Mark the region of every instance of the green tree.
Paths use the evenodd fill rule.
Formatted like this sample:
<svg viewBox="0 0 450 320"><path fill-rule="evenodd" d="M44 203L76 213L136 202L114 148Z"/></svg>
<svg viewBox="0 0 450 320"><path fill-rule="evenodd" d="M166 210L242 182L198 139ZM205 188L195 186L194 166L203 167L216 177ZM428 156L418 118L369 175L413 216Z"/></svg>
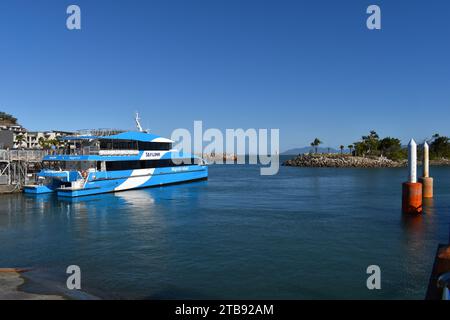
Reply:
<svg viewBox="0 0 450 320"><path fill-rule="evenodd" d="M17 118L16 118L9 114L4 112L0 112L0 121L3 122L7 122L11 124L17 124Z"/></svg>
<svg viewBox="0 0 450 320"><path fill-rule="evenodd" d="M316 155L318 152L318 146L323 143L320 139L317 138L316 137L311 145L314 146L315 150Z"/></svg>
<svg viewBox="0 0 450 320"><path fill-rule="evenodd" d="M340 145L340 148L339 146L341 153L342 154L343 154L344 146L345 145Z"/></svg>
<svg viewBox="0 0 450 320"><path fill-rule="evenodd" d="M379 147L382 157L383 155L392 160L398 160L402 159L406 157L406 155L404 151L401 146L401 142L399 139L390 137L386 137L379 141Z"/></svg>
<svg viewBox="0 0 450 320"><path fill-rule="evenodd" d="M15 139L18 146L19 147L21 147L23 143L25 140L25 136L22 134L18 134L20 135L17 135Z"/></svg>
<svg viewBox="0 0 450 320"><path fill-rule="evenodd" d="M365 149L365 145L361 142L354 142L354 147L355 155L358 156L362 156L364 155L366 150Z"/></svg>
<svg viewBox="0 0 450 320"><path fill-rule="evenodd" d="M356 142L352 145L354 145L355 153L357 156L374 155L378 153L379 145L379 137L375 130L371 130L368 136L362 136L362 137L361 141Z"/></svg>
<svg viewBox="0 0 450 320"><path fill-rule="evenodd" d="M432 141L430 144L430 151L434 158L435 157L439 157L437 158L444 157L450 157L450 151L449 138L445 136L441 136L438 134L434 134L433 137Z"/></svg>
<svg viewBox="0 0 450 320"><path fill-rule="evenodd" d="M50 149L51 145L49 140L43 137L40 137L38 140L38 144L40 145L42 149Z"/></svg>
<svg viewBox="0 0 450 320"><path fill-rule="evenodd" d="M355 147L351 144L347 146L350 151L350 154L352 154L352 149Z"/></svg>
<svg viewBox="0 0 450 320"><path fill-rule="evenodd" d="M56 139L51 139L50 142L51 145L57 148L61 145L60 140Z"/></svg>
<svg viewBox="0 0 450 320"><path fill-rule="evenodd" d="M362 137L362 141L365 145L365 150L368 155L375 154L376 152L379 148L379 135L375 132L377 131L371 130L368 136L364 136Z"/></svg>

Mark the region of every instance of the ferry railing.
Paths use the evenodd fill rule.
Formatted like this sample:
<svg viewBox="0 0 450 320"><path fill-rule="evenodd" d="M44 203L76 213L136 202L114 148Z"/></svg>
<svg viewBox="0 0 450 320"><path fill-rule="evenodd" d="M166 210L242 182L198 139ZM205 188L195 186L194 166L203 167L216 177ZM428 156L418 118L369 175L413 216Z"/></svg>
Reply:
<svg viewBox="0 0 450 320"><path fill-rule="evenodd" d="M49 152L50 155L72 155L76 156L85 155L106 155L110 156L125 155L138 155L140 150L131 149L127 150L119 149L101 149L98 147L84 147L82 148L73 149L67 150L69 149L54 150Z"/></svg>
<svg viewBox="0 0 450 320"><path fill-rule="evenodd" d="M81 151L83 154L84 155L98 155L100 150L100 148L98 147L94 147L88 146L90 147L83 147L81 150Z"/></svg>
<svg viewBox="0 0 450 320"><path fill-rule="evenodd" d="M71 149L61 149L49 150L48 155L71 155L75 156L84 155L98 155L100 150L98 147L81 147L83 148Z"/></svg>
<svg viewBox="0 0 450 320"><path fill-rule="evenodd" d="M98 155L103 154L107 155L130 154L139 153L139 150L102 150L97 146L89 146L73 149L62 149L34 150L0 150L0 161L17 161L36 162L40 162L45 156L50 155L71 155L75 156L86 155Z"/></svg>

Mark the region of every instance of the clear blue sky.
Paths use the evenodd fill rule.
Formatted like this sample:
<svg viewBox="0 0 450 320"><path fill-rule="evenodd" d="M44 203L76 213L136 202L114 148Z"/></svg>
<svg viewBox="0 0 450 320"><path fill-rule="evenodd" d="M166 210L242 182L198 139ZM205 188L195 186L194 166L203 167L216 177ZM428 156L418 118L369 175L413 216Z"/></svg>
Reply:
<svg viewBox="0 0 450 320"><path fill-rule="evenodd" d="M0 4L0 110L12 113L30 130L53 129L68 130L103 127L133 128L133 111L140 110L144 126L161 135L168 135L176 128L192 128L193 120L203 120L206 127L229 128L280 128L281 150L308 145L317 136L328 146L349 145L371 129L376 129L380 135L422 139L436 132L448 135L450 116L450 1L362 1L352 0L332 1L204 0L108 1L99 0L41 1L2 0ZM366 27L366 7L371 4L379 4L382 10L382 31L369 31ZM66 30L66 9L69 4L78 4L82 11L82 31Z"/></svg>

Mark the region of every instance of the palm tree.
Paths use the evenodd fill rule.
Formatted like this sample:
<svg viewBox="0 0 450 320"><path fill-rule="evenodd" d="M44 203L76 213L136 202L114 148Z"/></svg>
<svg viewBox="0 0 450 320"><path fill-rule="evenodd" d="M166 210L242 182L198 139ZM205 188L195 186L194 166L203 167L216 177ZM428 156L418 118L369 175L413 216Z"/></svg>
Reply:
<svg viewBox="0 0 450 320"><path fill-rule="evenodd" d="M45 137L40 137L38 140L38 142L42 149L49 149L50 147L50 142L49 140L44 138Z"/></svg>
<svg viewBox="0 0 450 320"><path fill-rule="evenodd" d="M341 154L343 154L344 146L343 145L339 145L341 146L339 147L341 151Z"/></svg>
<svg viewBox="0 0 450 320"><path fill-rule="evenodd" d="M315 147L314 142L313 142L310 144L312 148L311 150L311 154L314 150L314 145Z"/></svg>
<svg viewBox="0 0 450 320"><path fill-rule="evenodd" d="M25 136L22 134L20 134L16 136L16 142L18 147L21 147L23 143L25 140Z"/></svg>
<svg viewBox="0 0 450 320"><path fill-rule="evenodd" d="M352 145L348 145L348 149L350 150L350 154L352 154L352 149L355 147Z"/></svg>
<svg viewBox="0 0 450 320"><path fill-rule="evenodd" d="M38 139L38 143L42 148L44 146L45 140L43 137L41 137Z"/></svg>
<svg viewBox="0 0 450 320"><path fill-rule="evenodd" d="M53 139L49 140L49 143L50 145L56 147L54 148L58 148L61 145L59 140L57 139Z"/></svg>
<svg viewBox="0 0 450 320"><path fill-rule="evenodd" d="M313 146L315 147L315 151L316 155L318 151L318 146L324 142L321 141L317 138L315 138L313 142Z"/></svg>

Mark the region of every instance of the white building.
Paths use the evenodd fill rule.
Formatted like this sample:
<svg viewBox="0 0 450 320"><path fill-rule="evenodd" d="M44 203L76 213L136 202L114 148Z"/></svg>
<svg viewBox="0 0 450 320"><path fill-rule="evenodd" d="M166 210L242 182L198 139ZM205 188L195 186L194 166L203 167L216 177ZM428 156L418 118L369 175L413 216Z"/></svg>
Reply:
<svg viewBox="0 0 450 320"><path fill-rule="evenodd" d="M42 149L41 141L45 141L54 140L61 136L72 135L72 132L60 131L45 131L41 132L37 131L30 131L23 133L18 133L14 135L14 148L35 149Z"/></svg>
<svg viewBox="0 0 450 320"><path fill-rule="evenodd" d="M2 120L4 121L0 121L0 149L7 149L14 148L15 146L15 137L18 135L24 134L26 133L26 129L22 127L22 126L18 124L12 123L11 122Z"/></svg>

